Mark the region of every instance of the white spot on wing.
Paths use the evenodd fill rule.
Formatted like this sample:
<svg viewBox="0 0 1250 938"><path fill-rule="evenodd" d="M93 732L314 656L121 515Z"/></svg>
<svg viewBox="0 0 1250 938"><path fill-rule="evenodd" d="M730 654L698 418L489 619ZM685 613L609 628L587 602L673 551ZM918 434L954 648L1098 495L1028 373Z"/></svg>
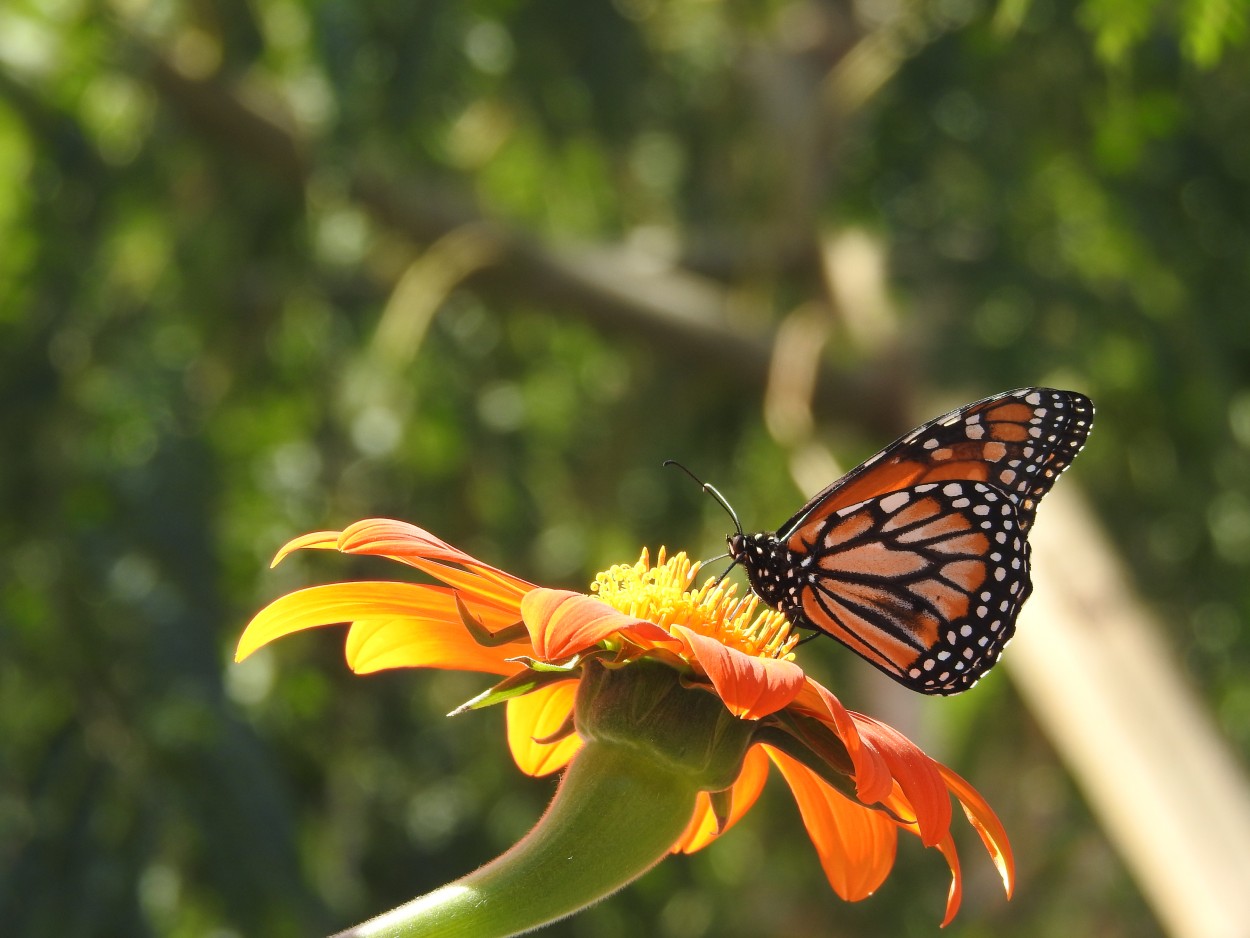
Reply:
<svg viewBox="0 0 1250 938"><path fill-rule="evenodd" d="M910 493L906 491L897 491L880 499L879 504L882 509L888 513L892 513L896 511L904 505L910 500Z"/></svg>

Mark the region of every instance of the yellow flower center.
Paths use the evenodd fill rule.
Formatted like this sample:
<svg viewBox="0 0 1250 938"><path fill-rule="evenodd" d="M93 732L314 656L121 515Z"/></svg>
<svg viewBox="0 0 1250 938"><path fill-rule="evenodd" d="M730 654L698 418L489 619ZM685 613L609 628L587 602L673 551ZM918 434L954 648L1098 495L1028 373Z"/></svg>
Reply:
<svg viewBox="0 0 1250 938"><path fill-rule="evenodd" d="M791 660L793 649L799 640L784 615L771 609L756 614L759 603L756 597L738 598L736 584L708 579L696 590L690 588L700 568L700 562L692 562L683 551L666 560L665 549L661 546L654 568L650 564L648 551L644 548L638 563L616 565L598 574L590 587L591 592L620 612L655 623L667 629L674 625L683 625L702 635L713 638L748 655Z"/></svg>

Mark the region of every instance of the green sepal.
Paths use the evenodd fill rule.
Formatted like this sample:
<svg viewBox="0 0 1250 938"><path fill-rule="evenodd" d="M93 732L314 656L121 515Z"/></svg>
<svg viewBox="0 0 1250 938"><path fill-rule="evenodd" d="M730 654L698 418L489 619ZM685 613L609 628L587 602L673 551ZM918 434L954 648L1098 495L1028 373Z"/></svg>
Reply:
<svg viewBox="0 0 1250 938"><path fill-rule="evenodd" d="M722 833L727 825L732 808L733 798L733 788L728 788L723 790L709 793L710 805L717 824L717 834Z"/></svg>
<svg viewBox="0 0 1250 938"><path fill-rule="evenodd" d="M573 734L576 730L576 722L573 714L571 712L558 729L544 737L534 737L534 742L541 744L553 744L562 740Z"/></svg>
<svg viewBox="0 0 1250 938"><path fill-rule="evenodd" d="M546 661L523 655L505 659L511 663L518 663L533 671L548 673L556 673L567 675L580 671L585 663L590 660L604 658L612 652L607 648L593 648L579 655L574 655L559 662Z"/></svg>
<svg viewBox="0 0 1250 938"><path fill-rule="evenodd" d="M548 662L528 656L518 656L506 659L509 663L518 663L523 665L528 669L539 672L548 673L558 673L566 675L578 670L587 658L592 656L588 654L580 656L575 655L561 662Z"/></svg>
<svg viewBox="0 0 1250 938"><path fill-rule="evenodd" d="M486 647L495 647L528 638L528 630L523 622L518 622L503 628L496 632L490 632L481 621L474 617L457 593L452 594L463 625L477 644Z"/></svg>
<svg viewBox="0 0 1250 938"><path fill-rule="evenodd" d="M569 669L543 668L545 669L528 669L509 676L489 689L457 707L446 715L455 716L468 711L486 708L529 693L547 685L570 679Z"/></svg>

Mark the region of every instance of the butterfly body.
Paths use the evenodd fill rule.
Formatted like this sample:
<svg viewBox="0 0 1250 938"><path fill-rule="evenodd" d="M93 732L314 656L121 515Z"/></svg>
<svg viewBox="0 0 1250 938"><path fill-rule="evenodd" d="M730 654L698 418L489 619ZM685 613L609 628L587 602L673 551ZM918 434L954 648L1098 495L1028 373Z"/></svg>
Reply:
<svg viewBox="0 0 1250 938"><path fill-rule="evenodd" d="M1030 592L1028 535L1039 501L1083 446L1092 423L1093 405L1081 394L1044 388L1022 388L969 404L915 429L819 493L775 533L735 534L728 538L730 555L744 567L753 592L766 604L782 612L797 627L827 633L905 686L923 693L949 695L968 689L991 667L1014 632L1017 613Z"/></svg>

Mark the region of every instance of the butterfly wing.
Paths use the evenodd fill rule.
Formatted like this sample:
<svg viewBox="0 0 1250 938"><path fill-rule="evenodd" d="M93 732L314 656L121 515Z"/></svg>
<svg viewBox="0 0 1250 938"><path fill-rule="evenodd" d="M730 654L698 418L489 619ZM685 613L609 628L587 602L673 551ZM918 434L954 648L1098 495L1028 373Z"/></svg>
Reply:
<svg viewBox="0 0 1250 938"><path fill-rule="evenodd" d="M812 498L776 535L770 570L748 570L751 578L786 584L786 596L779 606L795 624L829 634L908 687L929 694L955 694L972 686L995 662L1014 630L1017 612L1030 592L1028 535L1038 503L1083 446L1092 424L1093 404L1081 394L1044 388L1021 388L979 401L945 414L907 434Z"/></svg>
<svg viewBox="0 0 1250 938"><path fill-rule="evenodd" d="M1028 546L1019 525L1015 504L1000 490L983 482L947 481L909 487L834 511L821 525L810 525L790 540L791 559L799 558L795 603L785 610L792 622L824 631L906 686L927 694L953 694L967 689L992 665L1013 633L1016 614L1031 590L1028 572Z"/></svg>
<svg viewBox="0 0 1250 938"><path fill-rule="evenodd" d="M784 540L805 524L808 518L915 484L948 480L984 481L1002 489L1016 505L1022 530L1031 527L1038 502L1084 445L1092 424L1093 406L1088 398L1076 392L1030 387L1005 392L961 407L937 418L908 433L813 497L804 507L779 530L778 537Z"/></svg>

